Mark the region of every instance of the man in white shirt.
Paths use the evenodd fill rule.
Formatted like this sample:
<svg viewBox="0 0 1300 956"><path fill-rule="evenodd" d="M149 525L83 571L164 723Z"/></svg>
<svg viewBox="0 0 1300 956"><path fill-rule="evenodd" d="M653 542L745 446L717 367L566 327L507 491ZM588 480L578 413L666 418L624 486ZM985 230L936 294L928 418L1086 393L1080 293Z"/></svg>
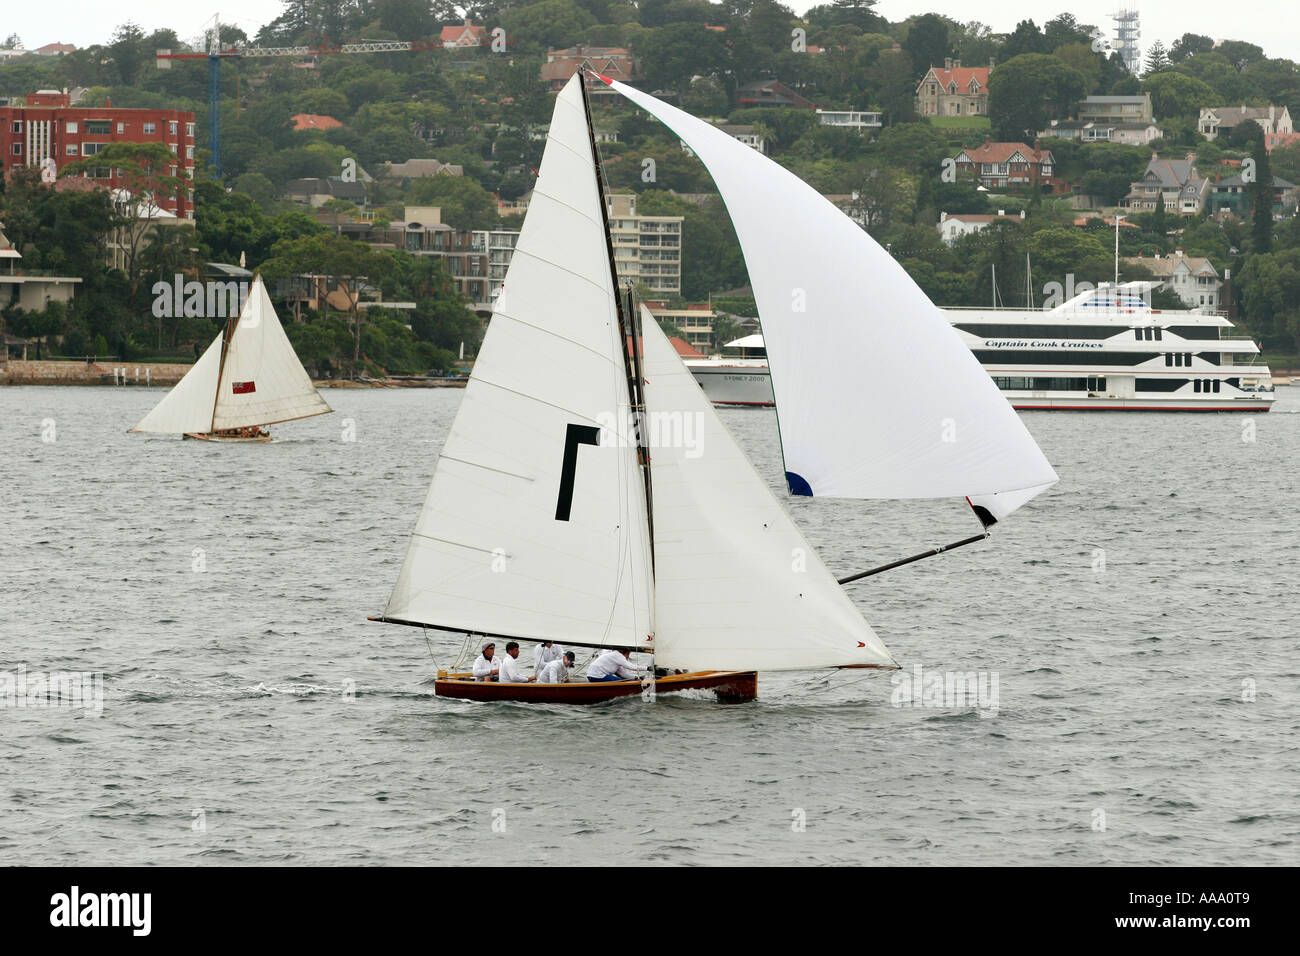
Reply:
<svg viewBox="0 0 1300 956"><path fill-rule="evenodd" d="M537 678L538 683L545 683L549 684L569 682L569 672L575 662L575 652L565 652L563 658L551 661L547 663Z"/></svg>
<svg viewBox="0 0 1300 956"><path fill-rule="evenodd" d="M472 670L474 681L493 681L498 679L498 664L493 660L495 644L490 642L483 646L481 656L475 659Z"/></svg>
<svg viewBox="0 0 1300 956"><path fill-rule="evenodd" d="M550 641L544 641L536 646L534 650L534 673L540 676L546 665L553 661L557 661L562 659L564 652L562 647Z"/></svg>
<svg viewBox="0 0 1300 956"><path fill-rule="evenodd" d="M646 670L646 666L630 663L627 650L608 650L599 655L587 668L587 678L589 682L603 682L638 679L639 673Z"/></svg>
<svg viewBox="0 0 1300 956"><path fill-rule="evenodd" d="M524 677L517 661L519 653L519 646L517 642L511 641L506 646L506 655L501 661L498 680L503 683L526 683L536 681L536 676Z"/></svg>

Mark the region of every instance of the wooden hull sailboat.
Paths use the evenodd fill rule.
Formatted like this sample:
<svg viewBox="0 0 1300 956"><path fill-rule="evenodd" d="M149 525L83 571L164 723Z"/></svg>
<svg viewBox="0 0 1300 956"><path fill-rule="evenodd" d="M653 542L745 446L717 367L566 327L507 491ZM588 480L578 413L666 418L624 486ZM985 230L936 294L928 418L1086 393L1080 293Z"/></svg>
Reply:
<svg viewBox="0 0 1300 956"><path fill-rule="evenodd" d="M601 682L574 681L558 684L522 683L504 683L475 680L470 673L451 673L440 671L435 681L435 692L438 696L479 701L509 701L514 702L589 705L626 697L645 696L652 688L655 695L693 690L710 691L722 702L745 702L757 697L757 674L753 671L707 671L663 676L651 679Z"/></svg>
<svg viewBox="0 0 1300 956"><path fill-rule="evenodd" d="M656 693L702 687L728 699L753 699L759 670L898 667L893 657L744 454L649 312L621 295L584 80L579 72L558 95L534 192L496 308L438 462L386 609L376 620L457 633L467 638L626 649L654 656ZM911 279L868 235L796 177L704 122L612 81L613 88L668 125L710 169L727 204L750 270L767 341L788 481L792 493L864 498L965 497L985 529L1051 485L1057 477L988 376ZM484 701L583 703L642 693L641 681L553 685L481 683L449 668L434 682L437 695ZM910 355L937 353L949 361L923 408L898 408L896 383L889 348ZM987 532L886 567L893 567L986 537Z"/></svg>
<svg viewBox="0 0 1300 956"><path fill-rule="evenodd" d="M262 279L258 275L238 316L231 317L223 330L184 377L132 431L179 434L185 438L220 443L263 443L273 440L265 426L332 412L314 387L279 322Z"/></svg>
<svg viewBox="0 0 1300 956"><path fill-rule="evenodd" d="M245 443L268 442L274 440L272 435L265 433L254 436L249 435L214 433L185 433L182 438L216 442L233 443Z"/></svg>

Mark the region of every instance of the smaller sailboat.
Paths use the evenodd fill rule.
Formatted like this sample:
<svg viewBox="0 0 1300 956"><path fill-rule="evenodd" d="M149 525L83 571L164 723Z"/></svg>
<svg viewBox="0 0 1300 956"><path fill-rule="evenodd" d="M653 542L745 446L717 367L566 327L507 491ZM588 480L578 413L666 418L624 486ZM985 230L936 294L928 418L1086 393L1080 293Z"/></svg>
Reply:
<svg viewBox="0 0 1300 956"><path fill-rule="evenodd" d="M332 412L312 383L278 319L263 282L258 275L238 316L230 318L222 331L195 364L155 408L130 431L175 434L199 440L225 442L264 442L272 440L265 426Z"/></svg>

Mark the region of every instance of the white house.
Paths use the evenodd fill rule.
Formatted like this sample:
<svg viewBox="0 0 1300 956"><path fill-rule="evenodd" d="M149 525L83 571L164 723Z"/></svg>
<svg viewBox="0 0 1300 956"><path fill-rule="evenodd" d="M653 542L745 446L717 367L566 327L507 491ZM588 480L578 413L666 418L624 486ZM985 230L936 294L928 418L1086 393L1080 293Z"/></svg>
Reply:
<svg viewBox="0 0 1300 956"><path fill-rule="evenodd" d="M955 214L941 213L940 221L938 225L942 240L946 245L952 245L960 237L984 230L997 220L1023 221L1025 215L1022 209L1018 215L1007 215L1004 210L999 210L998 214Z"/></svg>
<svg viewBox="0 0 1300 956"><path fill-rule="evenodd" d="M1208 139L1213 141L1219 134L1228 135L1231 130L1244 121L1252 120L1262 127L1265 134L1289 134L1294 132L1290 115L1286 106L1278 107L1271 105L1265 107L1201 107L1197 130Z"/></svg>
<svg viewBox="0 0 1300 956"><path fill-rule="evenodd" d="M820 124L852 129L863 132L869 129L879 129L882 125L882 113L877 111L837 110L827 110L817 109L816 113Z"/></svg>
<svg viewBox="0 0 1300 956"><path fill-rule="evenodd" d="M1220 296L1223 283L1214 267L1207 258L1185 256L1180 248L1170 256L1148 258L1141 256L1124 258L1125 263L1145 267L1155 276L1165 281L1165 286L1176 294L1188 307L1216 311L1220 308Z"/></svg>

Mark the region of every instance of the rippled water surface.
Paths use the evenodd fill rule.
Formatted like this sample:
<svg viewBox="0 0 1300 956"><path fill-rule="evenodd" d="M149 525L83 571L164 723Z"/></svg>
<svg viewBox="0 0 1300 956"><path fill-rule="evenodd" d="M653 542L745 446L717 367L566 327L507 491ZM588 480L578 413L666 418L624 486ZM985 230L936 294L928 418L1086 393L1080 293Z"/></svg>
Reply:
<svg viewBox="0 0 1300 956"><path fill-rule="evenodd" d="M460 391L327 390L337 414L277 427L274 444L233 446L124 434L163 394L155 388L0 388L0 670L103 672L103 712L0 706L0 858L8 863L440 864L445 863L1299 863L1300 669L1297 639L1300 575L1300 387L1287 388L1267 416L1025 413L1025 420L1063 479L980 544L850 586L857 603L905 668L996 674L998 708L894 706L891 674L762 674L758 702L724 707L705 695L572 708L448 701L432 697L433 662L450 663L460 642L365 620L383 609ZM870 503L798 499L789 505L834 572L848 573L975 532L962 502ZM773 413L739 409L722 415L776 488L780 470Z"/></svg>

